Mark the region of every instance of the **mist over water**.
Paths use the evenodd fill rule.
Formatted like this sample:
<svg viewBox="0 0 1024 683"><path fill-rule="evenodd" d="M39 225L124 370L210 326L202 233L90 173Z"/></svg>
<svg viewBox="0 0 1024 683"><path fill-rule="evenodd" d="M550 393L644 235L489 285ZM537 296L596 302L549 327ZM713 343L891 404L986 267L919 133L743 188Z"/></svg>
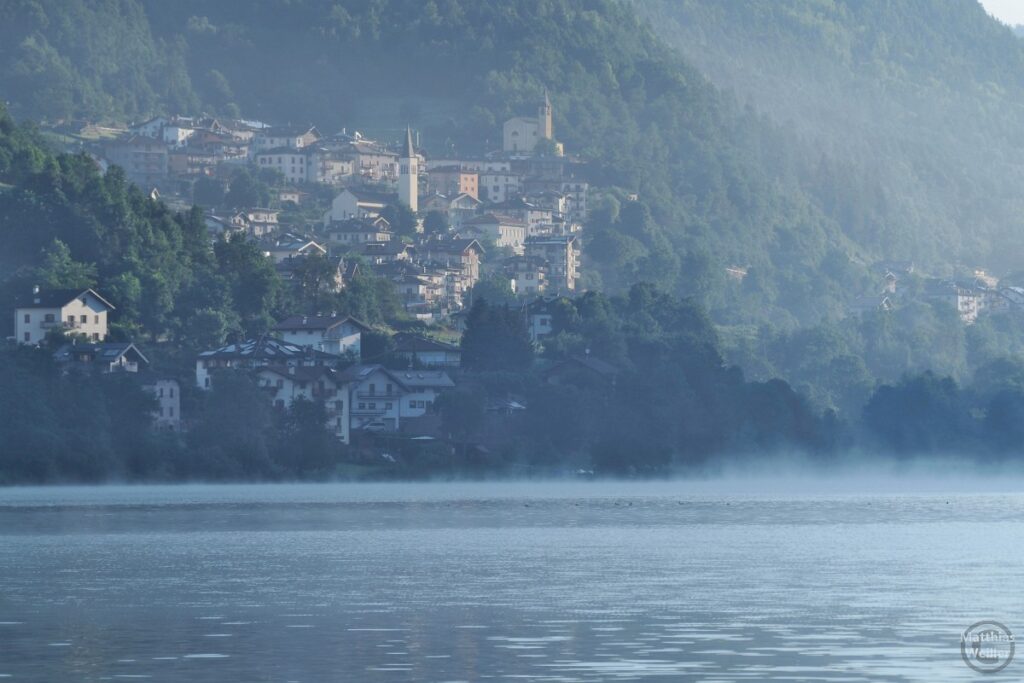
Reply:
<svg viewBox="0 0 1024 683"><path fill-rule="evenodd" d="M1024 500L1017 477L967 476L950 465L897 476L883 470L796 477L778 467L775 476L734 475L671 481L561 481L292 485L210 485L17 488L0 490L0 632L6 645L0 671L14 680L297 681L470 681L509 678L537 681L675 680L973 680L976 675L960 661L959 633L978 619L995 618L1015 629L1024 604L1013 589L1024 573L1015 548L1024 538Z"/></svg>

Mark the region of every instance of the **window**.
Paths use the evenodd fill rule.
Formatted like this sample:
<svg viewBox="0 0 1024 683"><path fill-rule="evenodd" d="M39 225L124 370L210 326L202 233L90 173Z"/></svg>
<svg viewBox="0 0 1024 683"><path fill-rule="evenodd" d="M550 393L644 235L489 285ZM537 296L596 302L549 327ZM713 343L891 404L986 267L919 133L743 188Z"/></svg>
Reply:
<svg viewBox="0 0 1024 683"><path fill-rule="evenodd" d="M160 417L164 417L164 409L162 406L159 410L159 415Z"/></svg>
<svg viewBox="0 0 1024 683"><path fill-rule="evenodd" d="M84 314L80 316L80 323L85 324L87 323L88 317L88 316Z"/></svg>
<svg viewBox="0 0 1024 683"><path fill-rule="evenodd" d="M366 408L366 403L364 402L360 402L358 405L360 410L365 410Z"/></svg>
<svg viewBox="0 0 1024 683"><path fill-rule="evenodd" d="M204 384L205 388L209 388L210 386L210 378L208 377L206 377L204 381Z"/></svg>
<svg viewBox="0 0 1024 683"><path fill-rule="evenodd" d="M98 325L100 322L99 315L95 315L94 318L94 324Z"/></svg>
<svg viewBox="0 0 1024 683"><path fill-rule="evenodd" d="M414 400L409 400L408 405L409 403L409 408L412 409L416 407L416 401Z"/></svg>
<svg viewBox="0 0 1024 683"><path fill-rule="evenodd" d="M276 387L279 389L283 387L283 379L277 379L276 383Z"/></svg>
<svg viewBox="0 0 1024 683"><path fill-rule="evenodd" d="M174 409L173 407L169 407L168 409L169 417L174 417Z"/></svg>
<svg viewBox="0 0 1024 683"><path fill-rule="evenodd" d="M98 333L92 333L92 338L94 341L98 341L99 339L100 338Z"/></svg>
<svg viewBox="0 0 1024 683"><path fill-rule="evenodd" d="M375 395L375 391L376 387L374 383L370 383L368 388L368 392L371 396Z"/></svg>
<svg viewBox="0 0 1024 683"><path fill-rule="evenodd" d="M24 335L24 341L26 342L30 342L31 340L31 333L29 332L25 332Z"/></svg>
<svg viewBox="0 0 1024 683"><path fill-rule="evenodd" d="M387 410L391 410L393 407L393 403L391 402L387 402L385 405L385 409Z"/></svg>
<svg viewBox="0 0 1024 683"><path fill-rule="evenodd" d="M25 315L24 313L24 322L27 324L31 322L31 315L26 313Z"/></svg>
<svg viewBox="0 0 1024 683"><path fill-rule="evenodd" d="M52 323L55 321L55 317L53 313L47 313L44 318L45 322Z"/></svg>
<svg viewBox="0 0 1024 683"><path fill-rule="evenodd" d="M164 390L163 388L159 388L158 391L158 396L159 398L163 398L164 396Z"/></svg>
<svg viewBox="0 0 1024 683"><path fill-rule="evenodd" d="M171 388L169 388L169 397L172 398L174 397L174 391L173 387Z"/></svg>

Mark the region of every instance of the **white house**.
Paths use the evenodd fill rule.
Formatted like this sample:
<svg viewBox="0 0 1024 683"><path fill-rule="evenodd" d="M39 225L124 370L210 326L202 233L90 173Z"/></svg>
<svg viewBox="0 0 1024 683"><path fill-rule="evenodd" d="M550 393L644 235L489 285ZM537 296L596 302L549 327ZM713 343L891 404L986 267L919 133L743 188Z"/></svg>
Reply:
<svg viewBox="0 0 1024 683"><path fill-rule="evenodd" d="M388 221L382 217L372 218L355 218L337 223L331 223L324 230L325 241L331 246L348 246L370 242L383 242L390 241L392 237Z"/></svg>
<svg viewBox="0 0 1024 683"><path fill-rule="evenodd" d="M254 135L251 148L254 154L266 150L285 147L298 150L313 144L322 138L316 127L308 126L272 126L257 130Z"/></svg>
<svg viewBox="0 0 1024 683"><path fill-rule="evenodd" d="M399 200L398 195L371 191L354 188L346 188L332 200L331 208L323 216L323 223L326 227L332 222L339 222L354 218L376 218L386 206L398 204Z"/></svg>
<svg viewBox="0 0 1024 683"><path fill-rule="evenodd" d="M553 332L552 316L554 299L547 299L539 297L529 304L528 309L528 333L532 342L536 343L543 337L549 335Z"/></svg>
<svg viewBox="0 0 1024 683"><path fill-rule="evenodd" d="M289 343L336 355L352 354L359 356L361 349L361 334L370 330L368 326L351 317L321 316L291 316L274 326L273 332Z"/></svg>
<svg viewBox="0 0 1024 683"><path fill-rule="evenodd" d="M138 135L154 138L159 137L164 126L168 123L168 118L161 116L157 116L135 125L129 128L129 132Z"/></svg>
<svg viewBox="0 0 1024 683"><path fill-rule="evenodd" d="M349 405L346 394L346 389L335 369L319 366L310 367L296 366L268 366L257 370L257 380L259 385L270 393L274 406L279 409L289 408L295 400L300 398L323 404L327 415L326 426L333 435L344 443L349 443Z"/></svg>
<svg viewBox="0 0 1024 683"><path fill-rule="evenodd" d="M341 377L347 383L350 403L351 431L363 430L376 431L397 431L403 418L420 417L429 410L440 393L455 386L450 378L444 371L419 371L395 372L378 365L355 365L342 372Z"/></svg>
<svg viewBox="0 0 1024 683"><path fill-rule="evenodd" d="M153 395L158 405L153 414L153 421L156 428L172 431L180 431L181 427L180 392L180 386L175 379L160 378L148 382L143 385L144 389Z"/></svg>
<svg viewBox="0 0 1024 683"><path fill-rule="evenodd" d="M272 243L264 244L263 249L265 255L272 259L276 263L280 263L290 258L310 256L327 256L327 249L314 241L300 238L293 235L287 235Z"/></svg>
<svg viewBox="0 0 1024 683"><path fill-rule="evenodd" d="M257 152L254 157L255 163L262 169L269 169L278 171L284 176L285 180L291 183L303 183L310 179L308 174L309 170L308 154L305 150L288 147L277 147Z"/></svg>
<svg viewBox="0 0 1024 683"><path fill-rule="evenodd" d="M515 254L520 255L524 254L527 234L527 227L525 223L510 217L490 213L465 221L462 226L461 232L480 238L490 238L497 248L510 248Z"/></svg>
<svg viewBox="0 0 1024 683"><path fill-rule="evenodd" d="M521 176L516 173L501 171L480 173L479 180L479 198L496 203L505 202L521 193L522 189Z"/></svg>
<svg viewBox="0 0 1024 683"><path fill-rule="evenodd" d="M27 298L15 308L15 338L21 344L39 344L51 330L58 329L70 334L81 335L92 341L102 341L108 334L107 314L115 307L92 289L76 290L51 290L43 291L34 286L31 297Z"/></svg>

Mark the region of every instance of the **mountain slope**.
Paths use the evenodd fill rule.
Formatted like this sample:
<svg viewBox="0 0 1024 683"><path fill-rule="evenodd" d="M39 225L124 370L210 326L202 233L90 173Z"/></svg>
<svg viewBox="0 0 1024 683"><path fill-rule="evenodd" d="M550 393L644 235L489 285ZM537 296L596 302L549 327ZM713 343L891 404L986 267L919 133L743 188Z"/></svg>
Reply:
<svg viewBox="0 0 1024 683"><path fill-rule="evenodd" d="M1020 201L1024 178L1024 44L973 0L948 1L770 0L656 0L634 3L661 37L717 84L792 129L819 150L827 162L818 179L824 209L842 223L844 234L890 258L913 259L933 269L960 263L1005 272L1024 268L1024 202ZM849 183L848 197L828 198L837 181ZM843 179L828 177L838 171Z"/></svg>

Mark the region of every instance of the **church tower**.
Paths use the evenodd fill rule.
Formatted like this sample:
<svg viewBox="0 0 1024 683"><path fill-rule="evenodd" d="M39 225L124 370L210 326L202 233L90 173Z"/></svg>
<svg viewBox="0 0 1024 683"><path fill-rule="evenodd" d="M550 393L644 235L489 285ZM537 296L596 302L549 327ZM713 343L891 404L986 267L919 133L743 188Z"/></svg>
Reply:
<svg viewBox="0 0 1024 683"><path fill-rule="evenodd" d="M400 166L398 185L398 194L400 201L408 206L414 213L418 212L418 161L413 146L411 128L407 128L407 133L404 147L399 160Z"/></svg>
<svg viewBox="0 0 1024 683"><path fill-rule="evenodd" d="M547 89L545 87L544 102L538 107L538 138L553 140L554 138L553 132L552 111L552 107Z"/></svg>

